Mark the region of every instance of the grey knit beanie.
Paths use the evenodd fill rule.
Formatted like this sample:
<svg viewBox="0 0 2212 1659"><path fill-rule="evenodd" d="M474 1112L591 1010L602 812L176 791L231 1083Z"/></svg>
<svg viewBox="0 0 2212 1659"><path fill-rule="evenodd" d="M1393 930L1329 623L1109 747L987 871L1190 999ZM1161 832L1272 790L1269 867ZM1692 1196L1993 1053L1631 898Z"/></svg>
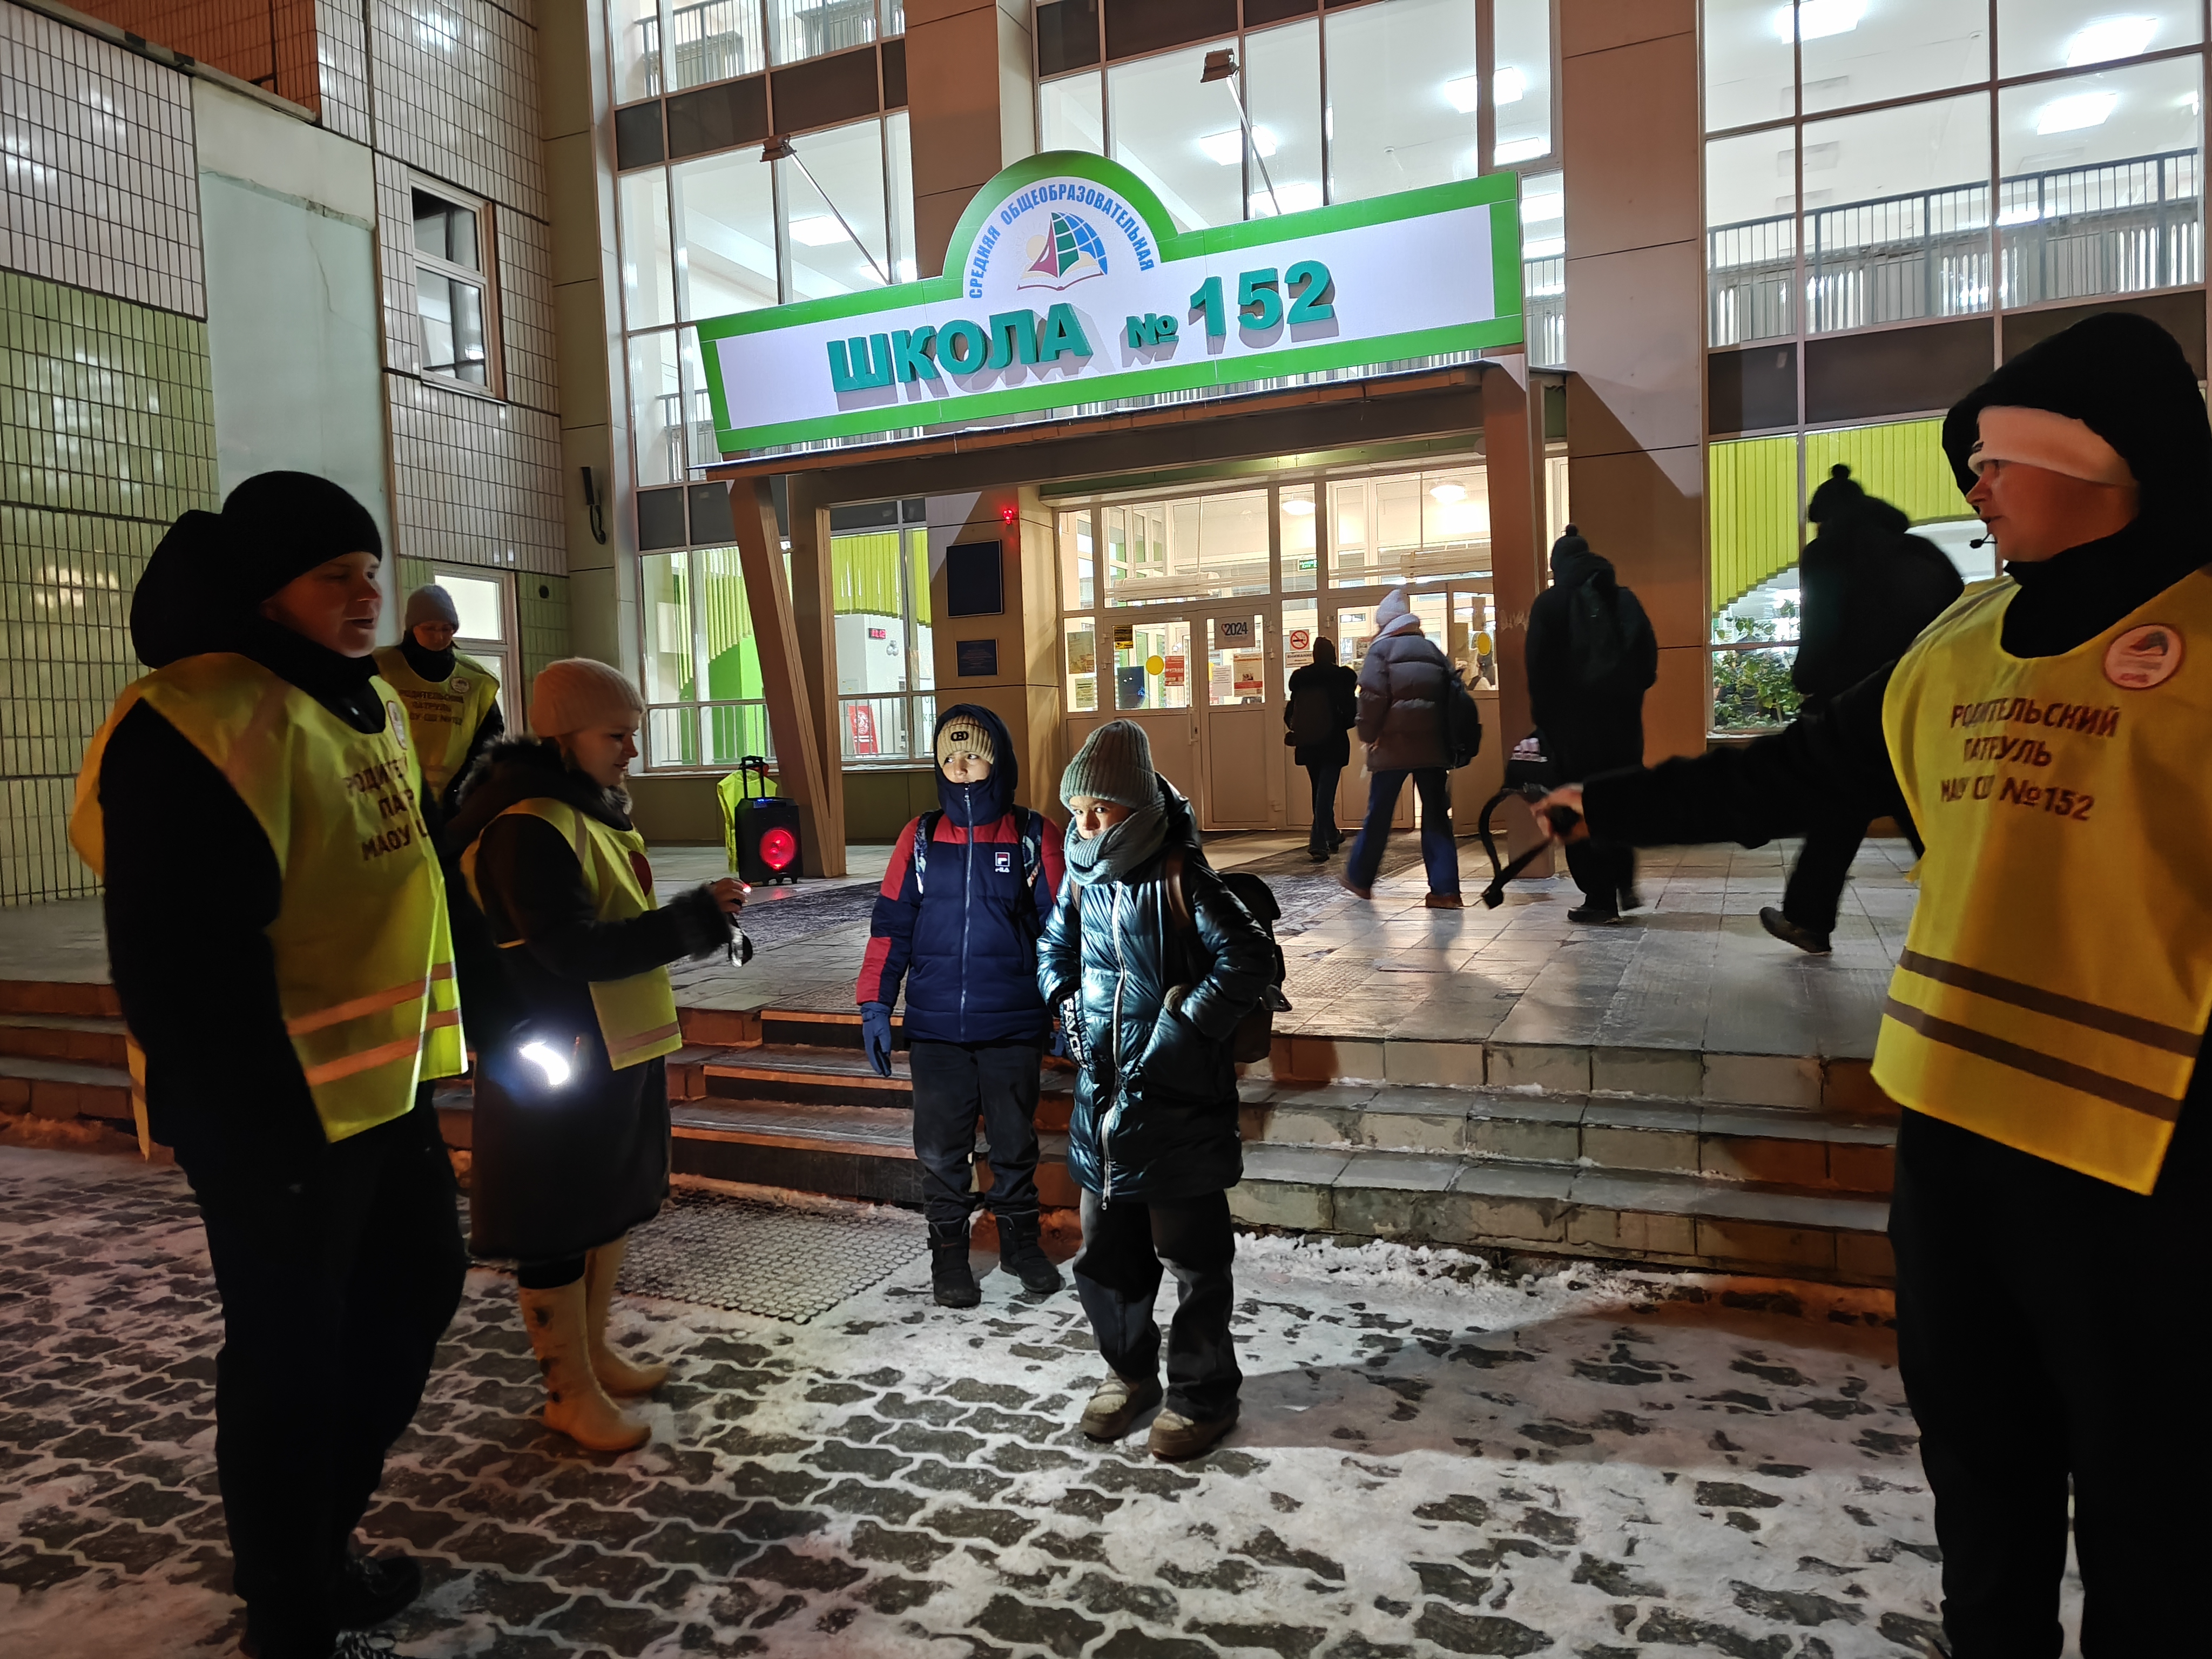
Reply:
<svg viewBox="0 0 2212 1659"><path fill-rule="evenodd" d="M533 683L529 714L531 728L541 738L562 737L585 729L635 726L641 721L645 710L642 697L626 676L610 665L589 658L574 658L555 661L539 672Z"/></svg>
<svg viewBox="0 0 2212 1659"><path fill-rule="evenodd" d="M1147 737L1141 726L1123 719L1102 725L1091 732L1063 774L1059 797L1064 805L1079 795L1139 808L1150 805L1159 795Z"/></svg>
<svg viewBox="0 0 2212 1659"><path fill-rule="evenodd" d="M450 593L441 586L433 584L416 588L409 596L404 612L404 629L410 633L417 625L426 623L441 623L458 629L459 620L454 602Z"/></svg>

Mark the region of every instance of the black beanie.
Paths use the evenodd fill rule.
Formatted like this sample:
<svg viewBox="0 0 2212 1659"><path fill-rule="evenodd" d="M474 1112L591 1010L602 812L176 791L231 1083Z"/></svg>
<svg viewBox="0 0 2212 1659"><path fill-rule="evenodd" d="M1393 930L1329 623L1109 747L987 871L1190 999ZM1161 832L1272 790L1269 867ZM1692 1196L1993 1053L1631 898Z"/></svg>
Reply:
<svg viewBox="0 0 2212 1659"><path fill-rule="evenodd" d="M1963 492L1978 481L1966 459L1979 434L1979 411L1986 406L2014 406L2049 410L2081 422L2118 452L2141 487L2141 513L2146 520L2167 520L2201 510L2199 494L2212 479L2212 430L2195 373L2173 336L2148 319L2124 312L2094 314L2029 349L1998 369L1947 414L1942 444Z"/></svg>
<svg viewBox="0 0 2212 1659"><path fill-rule="evenodd" d="M342 486L319 476L295 471L268 471L249 478L234 489L225 501L221 516L231 601L250 611L296 578L325 562L353 552L368 551L382 557L380 534L369 512Z"/></svg>
<svg viewBox="0 0 2212 1659"><path fill-rule="evenodd" d="M134 651L146 667L158 669L185 657L231 648L239 626L238 607L230 599L225 566L223 520L215 514L196 509L185 512L168 530L151 556L132 592L129 623Z"/></svg>

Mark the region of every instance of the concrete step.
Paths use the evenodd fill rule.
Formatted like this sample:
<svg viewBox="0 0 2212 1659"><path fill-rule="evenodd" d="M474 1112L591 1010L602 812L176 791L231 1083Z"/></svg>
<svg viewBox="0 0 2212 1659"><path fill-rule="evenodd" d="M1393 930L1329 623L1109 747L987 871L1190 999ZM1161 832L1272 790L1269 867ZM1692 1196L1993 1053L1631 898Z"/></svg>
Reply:
<svg viewBox="0 0 2212 1659"><path fill-rule="evenodd" d="M0 1014L49 1014L86 1017L119 1017L121 1008L112 985L103 981L0 980Z"/></svg>
<svg viewBox="0 0 2212 1659"><path fill-rule="evenodd" d="M123 1066L18 1054L0 1054L0 1111L62 1121L82 1118L110 1127L133 1125L130 1075Z"/></svg>
<svg viewBox="0 0 2212 1659"><path fill-rule="evenodd" d="M878 1077L860 1050L765 1043L756 1048L722 1052L702 1067L702 1095L711 1098L794 1104L836 1105L908 1113L912 1104L911 1078L906 1053L894 1051L890 1078ZM1036 1120L1041 1132L1065 1133L1072 1109L1074 1075L1071 1067L1047 1060Z"/></svg>
<svg viewBox="0 0 2212 1659"><path fill-rule="evenodd" d="M16 1055L118 1066L125 1065L125 1029L120 1017L7 1012L0 1014L0 1055Z"/></svg>

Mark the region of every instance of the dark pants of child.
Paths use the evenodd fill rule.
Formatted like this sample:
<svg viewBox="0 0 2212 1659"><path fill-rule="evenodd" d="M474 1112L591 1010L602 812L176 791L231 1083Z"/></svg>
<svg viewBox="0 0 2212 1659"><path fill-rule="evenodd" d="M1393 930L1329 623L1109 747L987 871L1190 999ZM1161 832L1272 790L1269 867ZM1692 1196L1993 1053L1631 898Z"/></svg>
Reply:
<svg viewBox="0 0 2212 1659"><path fill-rule="evenodd" d="M1178 1302L1167 1339L1165 1407L1194 1421L1212 1421L1234 1411L1242 1379L1231 1337L1234 1236L1225 1191L1148 1203L1115 1199L1110 1205L1087 1190L1081 1196L1083 1251L1073 1266L1077 1288L1105 1362L1117 1376L1138 1382L1158 1375L1161 1340L1153 1310L1164 1269L1178 1281Z"/></svg>
<svg viewBox="0 0 2212 1659"><path fill-rule="evenodd" d="M1033 1043L958 1044L915 1040L908 1049L913 1091L913 1133L916 1156L923 1168L923 1208L928 1224L939 1230L963 1227L985 1195L973 1192L972 1165L979 1118L986 1133L993 1183L987 1200L994 1216L1008 1219L1036 1217L1040 1208L1035 1175L1039 1150L1034 1120L1041 1089L1042 1050Z"/></svg>

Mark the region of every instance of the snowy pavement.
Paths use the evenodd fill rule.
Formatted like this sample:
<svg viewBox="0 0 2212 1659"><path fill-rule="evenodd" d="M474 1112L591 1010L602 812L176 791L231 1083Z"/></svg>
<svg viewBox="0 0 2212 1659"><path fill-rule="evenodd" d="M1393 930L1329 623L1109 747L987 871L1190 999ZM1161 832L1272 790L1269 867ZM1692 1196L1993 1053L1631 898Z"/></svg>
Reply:
<svg viewBox="0 0 2212 1659"><path fill-rule="evenodd" d="M584 1455L536 1426L537 1378L506 1279L475 1272L415 1430L402 1442L367 1533L424 1557L432 1592L382 1637L405 1655L927 1655L951 1659L1350 1659L1547 1652L1591 1659L1693 1651L1766 1659L1917 1654L1939 1594L1929 1509L1881 1293L1764 1281L1639 1276L1577 1268L1515 1282L1455 1257L1375 1244L1357 1251L1273 1238L1241 1241L1237 1335L1245 1378L1243 1424L1220 1449L1185 1467L1084 1442L1072 1423L1100 1369L1072 1292L1035 1302L993 1273L980 1310L949 1313L928 1302L926 1266L908 1267L810 1325L632 1299L620 1322L678 1370L652 1409L653 1444L623 1458ZM211 1467L215 1304L198 1226L176 1172L57 1153L0 1152L0 1647L51 1656L223 1654L238 1630Z"/></svg>

